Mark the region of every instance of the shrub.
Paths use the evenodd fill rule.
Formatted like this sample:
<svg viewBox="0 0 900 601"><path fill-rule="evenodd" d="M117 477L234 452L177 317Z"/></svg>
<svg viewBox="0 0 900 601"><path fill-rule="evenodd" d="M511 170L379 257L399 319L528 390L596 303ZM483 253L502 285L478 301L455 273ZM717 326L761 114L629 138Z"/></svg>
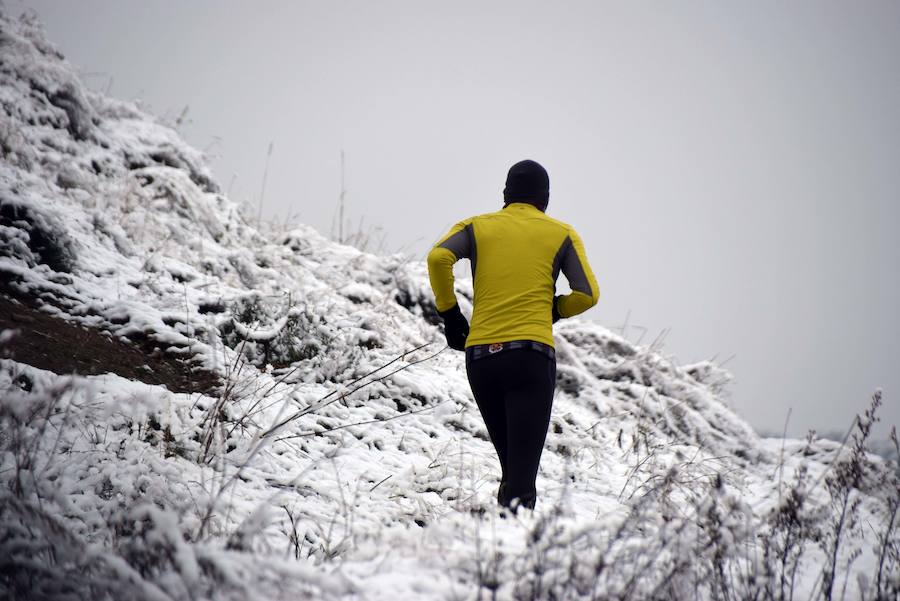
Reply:
<svg viewBox="0 0 900 601"><path fill-rule="evenodd" d="M30 266L41 263L58 272L71 273L75 265L75 255L72 242L62 226L52 217L28 204L4 196L0 198L0 255L17 258L24 261Z"/></svg>

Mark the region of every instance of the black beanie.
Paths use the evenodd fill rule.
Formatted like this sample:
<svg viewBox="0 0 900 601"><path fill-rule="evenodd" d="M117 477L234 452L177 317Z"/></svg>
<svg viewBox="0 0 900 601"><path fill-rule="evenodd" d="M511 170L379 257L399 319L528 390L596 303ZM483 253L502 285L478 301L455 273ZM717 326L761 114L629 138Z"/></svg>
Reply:
<svg viewBox="0 0 900 601"><path fill-rule="evenodd" d="M539 164L532 160L524 160L513 165L509 170L504 191L504 198L505 204L516 202L525 202L535 206L543 211L547 207L549 196L549 178L545 169Z"/></svg>

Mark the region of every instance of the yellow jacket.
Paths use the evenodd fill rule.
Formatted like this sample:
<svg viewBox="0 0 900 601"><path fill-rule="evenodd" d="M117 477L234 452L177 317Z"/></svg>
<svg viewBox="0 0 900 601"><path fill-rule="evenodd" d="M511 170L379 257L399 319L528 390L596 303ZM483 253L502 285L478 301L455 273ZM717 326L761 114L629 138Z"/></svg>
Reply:
<svg viewBox="0 0 900 601"><path fill-rule="evenodd" d="M465 347L516 340L532 340L553 346L552 327L552 311L556 280L561 270L566 277L572 292L558 299L557 310L561 317L571 317L588 309L597 303L599 292L596 280L588 263L581 239L572 227L548 216L531 204L515 202L496 212L473 217L457 223L430 251L427 258L431 285L434 292L438 311L444 312L458 303L454 290L453 264L461 258L470 258L474 282L474 310Z"/></svg>

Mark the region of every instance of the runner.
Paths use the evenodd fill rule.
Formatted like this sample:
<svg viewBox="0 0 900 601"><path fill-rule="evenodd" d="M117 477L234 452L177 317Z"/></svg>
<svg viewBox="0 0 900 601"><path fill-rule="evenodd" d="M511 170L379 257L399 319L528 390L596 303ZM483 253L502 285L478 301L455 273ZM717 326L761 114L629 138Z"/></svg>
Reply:
<svg viewBox="0 0 900 601"><path fill-rule="evenodd" d="M534 508L536 500L535 481L549 422L555 384L556 361L551 324L561 318L572 317L594 306L598 299L598 287L586 257L581 239L572 227L545 215L549 197L549 177L543 166L527 159L510 167L504 191L504 206L501 210L459 221L428 254L429 274L438 313L443 317L448 345L455 350L465 351L468 380L501 464L501 480L497 497L498 503L515 511L519 507ZM464 257L470 259L474 285L474 304L471 327L459 307L453 287L453 264ZM555 297L555 283L560 271L566 276L572 293Z"/></svg>

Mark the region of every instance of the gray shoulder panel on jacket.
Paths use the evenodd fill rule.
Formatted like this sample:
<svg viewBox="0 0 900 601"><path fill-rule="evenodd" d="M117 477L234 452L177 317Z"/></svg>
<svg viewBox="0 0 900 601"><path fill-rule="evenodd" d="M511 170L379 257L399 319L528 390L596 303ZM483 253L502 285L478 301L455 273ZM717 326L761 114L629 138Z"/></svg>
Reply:
<svg viewBox="0 0 900 601"><path fill-rule="evenodd" d="M463 229L457 232L442 242L439 247L448 249L459 259L470 257L471 249L471 235L467 230L472 226L468 225Z"/></svg>
<svg viewBox="0 0 900 601"><path fill-rule="evenodd" d="M593 296L591 286L585 271L571 238L567 236L557 255L560 259L560 266L569 283L569 287L574 291L581 292L589 296Z"/></svg>
<svg viewBox="0 0 900 601"><path fill-rule="evenodd" d="M563 259L567 251L572 245L571 237L567 236L562 243L556 253L553 260L552 268L553 282L557 280L562 264Z"/></svg>

